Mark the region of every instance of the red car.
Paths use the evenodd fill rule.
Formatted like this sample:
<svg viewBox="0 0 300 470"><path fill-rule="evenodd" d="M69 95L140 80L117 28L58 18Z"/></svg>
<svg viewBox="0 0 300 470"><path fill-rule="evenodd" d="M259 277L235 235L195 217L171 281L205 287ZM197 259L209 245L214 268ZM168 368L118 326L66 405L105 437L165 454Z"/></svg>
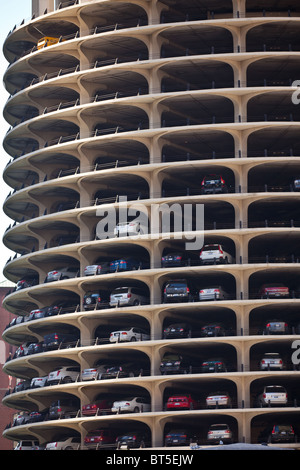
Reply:
<svg viewBox="0 0 300 470"><path fill-rule="evenodd" d="M175 395L170 397L169 397L166 404L166 410L173 410L177 409L182 410L182 409L186 410L199 409L199 402L196 400L190 395Z"/></svg>
<svg viewBox="0 0 300 470"><path fill-rule="evenodd" d="M289 297L289 288L284 285L285 284L279 283L274 283L272 284L265 284L260 288L259 293L260 298L285 298Z"/></svg>
<svg viewBox="0 0 300 470"><path fill-rule="evenodd" d="M112 402L107 400L100 400L100 401L82 406L82 415L85 416L91 416L107 414L111 412L112 404Z"/></svg>
<svg viewBox="0 0 300 470"><path fill-rule="evenodd" d="M108 429L98 429L96 430L90 431L86 436L84 440L84 444L89 448L94 448L107 445L116 444L116 440L117 436L112 430Z"/></svg>

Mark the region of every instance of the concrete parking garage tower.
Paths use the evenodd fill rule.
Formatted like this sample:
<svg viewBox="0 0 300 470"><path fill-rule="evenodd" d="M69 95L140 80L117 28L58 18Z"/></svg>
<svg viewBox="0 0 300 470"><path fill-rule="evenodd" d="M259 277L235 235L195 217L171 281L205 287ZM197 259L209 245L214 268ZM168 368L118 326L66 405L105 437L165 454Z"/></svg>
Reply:
<svg viewBox="0 0 300 470"><path fill-rule="evenodd" d="M300 159L298 87L300 56L300 7L297 0L102 0L50 1L34 0L31 20L15 26L8 34L3 51L9 64L3 80L10 95L3 112L9 127L2 144L10 158L4 172L4 179L11 189L3 208L12 221L4 234L4 244L17 254L5 264L4 275L18 285L4 299L4 307L17 317L3 332L4 341L23 348L3 366L6 373L24 381L3 400L6 405L25 413L47 411L36 423L33 419L5 429L4 436L15 441L32 438L43 445L65 436L78 438L77 448L85 449L85 438L94 430L109 430L113 437L107 446L114 448L116 435L141 432L150 447L164 447L166 435L178 429L201 445L206 444L212 424L227 424L235 442L255 443L267 440L272 444L297 447L295 436L299 432L300 373L297 362L297 343L300 339L300 225L299 202ZM108 214L115 216L115 226L124 210L130 220L141 216L149 222L148 230L132 236L115 236L114 227L103 237L98 228ZM201 264L199 247L187 250L187 242L198 235L213 252L212 244L231 256ZM141 408L138 413L112 413L109 402L122 400L137 396L151 404L151 411ZM31 378L43 378L61 367L73 368L77 377L36 388L30 386ZM130 295L142 288L147 301L110 304L110 295L123 289ZM142 328L146 335L137 341L110 342L111 332ZM171 410L165 406L170 397L192 395L197 405L186 409ZM97 376L96 380L82 380L85 368L119 367L117 376ZM63 400L73 403L72 413L52 420L48 410L54 402ZM77 336L75 341L45 348L46 335L63 335L71 331ZM160 365L168 353L186 367L162 375ZM288 396L284 404L262 399L267 387L277 387ZM158 218L157 234L152 234L154 208L170 208L170 224L165 226L163 217ZM183 299L174 290L172 299L163 294L169 282L185 285L191 294ZM107 403L105 410L86 417L82 407L101 401ZM226 406L208 406L207 396L228 395ZM185 208L189 208L191 217L180 229L171 212L176 209L185 220ZM199 230L196 207L204 207L203 226ZM273 426L292 428L289 441ZM86 276L85 267L96 266L93 276ZM48 283L51 270L63 274ZM164 331L172 326L178 333L173 337ZM117 269L112 269L109 263L118 260ZM171 263L162 259L170 255Z"/></svg>

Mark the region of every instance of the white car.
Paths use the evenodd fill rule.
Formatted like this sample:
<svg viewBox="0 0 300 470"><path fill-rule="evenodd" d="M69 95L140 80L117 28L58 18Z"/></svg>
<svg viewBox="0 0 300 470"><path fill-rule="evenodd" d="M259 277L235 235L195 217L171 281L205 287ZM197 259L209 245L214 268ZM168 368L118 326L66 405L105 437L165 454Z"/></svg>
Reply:
<svg viewBox="0 0 300 470"><path fill-rule="evenodd" d="M282 386L278 385L268 385L270 386L265 386L262 393L260 394L258 398L258 402L259 406L280 405L286 405L288 400L288 397L286 389Z"/></svg>
<svg viewBox="0 0 300 470"><path fill-rule="evenodd" d="M116 237L125 236L135 236L149 233L147 227L140 224L140 222L137 222L133 220L132 222L127 221L127 222L118 223L114 229L114 234Z"/></svg>
<svg viewBox="0 0 300 470"><path fill-rule="evenodd" d="M134 327L130 327L132 328L127 328L122 330L114 331L110 333L110 341L111 343L122 342L128 342L137 341L148 340L150 339L150 335L148 335L146 331L142 329Z"/></svg>
<svg viewBox="0 0 300 470"><path fill-rule="evenodd" d="M89 265L84 268L84 276L89 276L102 274L109 273L110 271L110 263L108 262L104 262L100 264Z"/></svg>
<svg viewBox="0 0 300 470"><path fill-rule="evenodd" d="M61 383L68 383L75 382L78 378L80 374L80 367L78 366L65 366L63 367L59 367L57 368L53 371L49 373L47 380L48 385L55 385Z"/></svg>
<svg viewBox="0 0 300 470"><path fill-rule="evenodd" d="M22 440L21 442L20 440L14 449L15 450L33 450L34 448L35 447L39 445L39 442L36 440Z"/></svg>
<svg viewBox="0 0 300 470"><path fill-rule="evenodd" d="M227 252L226 252L220 244L208 244L203 246L200 252L199 259L200 257L200 263L203 264L222 264L233 263L234 260L232 256Z"/></svg>
<svg viewBox="0 0 300 470"><path fill-rule="evenodd" d="M43 387L47 385L47 382L48 376L43 376L45 377L36 377L32 379L30 384L30 388L36 388Z"/></svg>
<svg viewBox="0 0 300 470"><path fill-rule="evenodd" d="M233 437L232 433L228 425L226 424L214 424L209 427L209 429L207 435L207 439L208 443L220 443L221 441L224 443L232 443Z"/></svg>
<svg viewBox="0 0 300 470"><path fill-rule="evenodd" d="M225 300L229 299L229 294L220 286L210 286L212 287L207 287L199 290L199 299L200 301L207 300Z"/></svg>
<svg viewBox="0 0 300 470"><path fill-rule="evenodd" d="M57 441L51 442L47 444L45 450L79 450L81 445L81 438L79 437L65 437L65 438L59 441Z"/></svg>
<svg viewBox="0 0 300 470"><path fill-rule="evenodd" d="M81 380L83 381L87 381L101 379L101 376L104 371L105 373L108 367L107 365L99 365L101 366L97 366L90 368L86 368L82 370L81 376Z"/></svg>
<svg viewBox="0 0 300 470"><path fill-rule="evenodd" d="M207 408L215 408L222 407L231 408L232 404L231 399L228 393L224 391L218 391L214 393L210 393L206 398L206 404Z"/></svg>
<svg viewBox="0 0 300 470"><path fill-rule="evenodd" d="M148 399L147 399L143 397L130 397L127 399L116 401L114 402L111 410L113 413L124 412L131 412L135 413L142 412L146 412L151 411L151 405Z"/></svg>

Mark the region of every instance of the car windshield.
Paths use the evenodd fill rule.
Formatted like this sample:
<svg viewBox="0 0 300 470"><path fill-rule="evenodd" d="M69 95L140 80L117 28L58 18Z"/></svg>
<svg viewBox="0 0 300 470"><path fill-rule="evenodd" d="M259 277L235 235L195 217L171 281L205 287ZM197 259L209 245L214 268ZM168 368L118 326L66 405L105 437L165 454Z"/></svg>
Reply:
<svg viewBox="0 0 300 470"><path fill-rule="evenodd" d="M167 287L185 287L188 285L184 282L175 282L171 283L168 283Z"/></svg>
<svg viewBox="0 0 300 470"><path fill-rule="evenodd" d="M285 393L285 391L286 391L284 387L280 386L268 386L268 388L267 386L265 390L266 392L267 393Z"/></svg>
<svg viewBox="0 0 300 470"><path fill-rule="evenodd" d="M219 250L219 246L217 245L207 245L203 247L202 250L202 251L206 251Z"/></svg>
<svg viewBox="0 0 300 470"><path fill-rule="evenodd" d="M215 424L217 425L212 425L211 428L211 430L224 430L228 429L228 425L226 424Z"/></svg>
<svg viewBox="0 0 300 470"><path fill-rule="evenodd" d="M128 288L124 287L126 288L119 288L114 290L112 294L114 295L115 294L119 294L128 293Z"/></svg>
<svg viewBox="0 0 300 470"><path fill-rule="evenodd" d="M170 355L165 355L163 358L164 362L165 361L180 360L180 357L178 355L174 354L168 354Z"/></svg>

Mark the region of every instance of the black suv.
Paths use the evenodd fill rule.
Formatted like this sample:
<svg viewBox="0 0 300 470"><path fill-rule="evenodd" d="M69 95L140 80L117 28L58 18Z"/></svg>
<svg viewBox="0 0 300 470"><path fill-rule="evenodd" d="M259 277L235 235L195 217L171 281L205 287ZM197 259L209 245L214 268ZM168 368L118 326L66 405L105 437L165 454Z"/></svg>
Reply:
<svg viewBox="0 0 300 470"><path fill-rule="evenodd" d="M183 279L178 279L174 280L171 280L166 283L164 288L163 295L163 303L174 302L190 302L194 300L194 296L191 288L187 280Z"/></svg>
<svg viewBox="0 0 300 470"><path fill-rule="evenodd" d="M228 189L226 185L224 180L221 175L211 174L204 177L201 184L201 194L208 194L223 193L227 193Z"/></svg>
<svg viewBox="0 0 300 470"><path fill-rule="evenodd" d="M86 310L91 310L105 308L109 307L109 300L110 298L108 293L100 291L90 291L85 294L83 301L83 309Z"/></svg>
<svg viewBox="0 0 300 470"><path fill-rule="evenodd" d="M164 328L163 333L163 338L167 339L178 338L190 338L192 333L191 325L187 323L174 323Z"/></svg>

